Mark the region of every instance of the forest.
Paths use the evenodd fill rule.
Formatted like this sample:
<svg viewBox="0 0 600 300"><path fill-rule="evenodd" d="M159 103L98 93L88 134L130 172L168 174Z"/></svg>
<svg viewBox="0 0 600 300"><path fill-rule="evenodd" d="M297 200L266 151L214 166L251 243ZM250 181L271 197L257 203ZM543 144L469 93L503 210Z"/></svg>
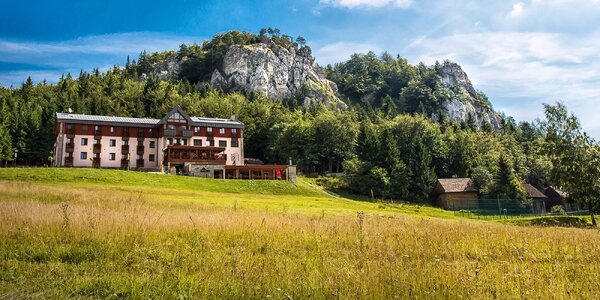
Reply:
<svg viewBox="0 0 600 300"><path fill-rule="evenodd" d="M125 67L116 66L106 71L81 72L77 77L67 73L55 83L35 83L29 78L19 87L0 87L0 161L5 165L48 165L54 143L53 126L56 112L65 112L70 109L75 113L159 118L178 104L191 115L211 117L229 117L234 115L245 124L245 157L258 158L269 163L285 163L290 156L304 174L344 173L340 180L328 180L328 184L356 193L388 199L399 199L415 202L427 202L436 179L455 176L473 178L483 194L522 199L525 206L527 201L519 182L527 182L541 189L551 185L561 186L589 206L593 195L599 195L597 163L593 167L586 163L575 166L573 162L599 160L597 143L582 131L576 117L568 114L567 108L560 103L545 106L547 119L518 123L508 116L502 116L502 129L494 130L485 124L479 128L469 119L457 124L442 115L438 107L456 92L440 86L434 71L442 64L412 66L399 56L395 58L388 54L356 54L348 61L324 68L327 77L338 85L341 98L350 106L345 110L336 110L320 105L301 107L292 99L274 101L258 95L216 90L202 83L229 45L261 42L267 39L280 43L305 43L304 38L298 37L295 42L289 37L269 28L257 35L235 32L221 34L201 45L182 45L179 50L148 54L143 52L137 60L128 60ZM170 58L184 62L178 78L162 79L149 73L150 69ZM481 91L475 99L491 109L491 103ZM588 178L585 184L576 182L578 178ZM142 73L150 75L143 80L139 78ZM429 116L438 114L434 122Z"/></svg>

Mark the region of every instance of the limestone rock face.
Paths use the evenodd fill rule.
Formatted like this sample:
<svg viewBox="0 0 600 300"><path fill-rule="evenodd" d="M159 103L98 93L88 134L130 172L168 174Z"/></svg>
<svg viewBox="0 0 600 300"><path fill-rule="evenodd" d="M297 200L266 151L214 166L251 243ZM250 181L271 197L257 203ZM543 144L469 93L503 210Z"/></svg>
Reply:
<svg viewBox="0 0 600 300"><path fill-rule="evenodd" d="M492 110L487 100L483 100L473 87L467 75L458 64L446 62L437 69L439 78L442 85L452 91L454 96L449 101L445 101L442 105L443 114L453 121L459 123L468 121L469 115L473 118L475 125L481 129L484 123L488 123L492 129L497 130L502 129L501 117L496 112ZM432 119L437 119L437 116L432 116Z"/></svg>
<svg viewBox="0 0 600 300"><path fill-rule="evenodd" d="M212 86L230 90L259 93L274 100L280 100L288 98L300 98L306 107L316 103L324 103L329 106L345 110L346 104L341 101L338 96L337 86L332 82L326 79L320 68L314 64L314 59L311 54L310 49L306 47L298 48L294 46L286 48L270 43L260 43L252 45L235 45L230 47L223 58L222 68L213 70L210 82Z"/></svg>

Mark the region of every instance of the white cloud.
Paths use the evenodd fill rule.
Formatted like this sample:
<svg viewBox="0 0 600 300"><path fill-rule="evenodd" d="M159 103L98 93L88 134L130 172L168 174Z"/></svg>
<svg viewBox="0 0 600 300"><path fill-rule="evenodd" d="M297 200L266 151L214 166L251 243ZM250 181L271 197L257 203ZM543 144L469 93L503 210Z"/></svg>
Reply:
<svg viewBox="0 0 600 300"><path fill-rule="evenodd" d="M137 54L145 50L149 52L160 51L171 49L177 49L181 43L188 43L197 39L191 37L167 35L145 32L133 32L131 33L109 34L83 37L71 40L54 42L29 42L5 40L0 39L0 56L2 61L17 62L36 63L36 60L45 60L49 58L68 57L74 54L89 55L113 55L126 57L126 55ZM52 65L52 59L44 65Z"/></svg>
<svg viewBox="0 0 600 300"><path fill-rule="evenodd" d="M319 4L326 6L341 7L352 9L353 8L380 8L388 6L403 8L407 8L411 6L413 0L320 0Z"/></svg>
<svg viewBox="0 0 600 300"><path fill-rule="evenodd" d="M337 42L335 43L327 44L317 48L315 51L314 55L319 64L323 65L336 63L345 61L349 59L352 54L357 53L366 53L370 51L377 53L381 52L382 48L374 44L365 43L345 42Z"/></svg>
<svg viewBox="0 0 600 300"><path fill-rule="evenodd" d="M531 120L542 115L541 103L552 103L556 101L564 101L580 118L585 130L600 138L600 122L596 122L600 109L596 103L600 96L600 54L593 49L600 49L600 34L590 34L582 38L573 37L566 34L502 32L488 32L484 33L460 34L436 38L417 38L409 50L415 55L410 59L414 62L422 61L430 65L437 60L450 59L462 65L475 86L487 93L498 108L522 120Z"/></svg>
<svg viewBox="0 0 600 300"><path fill-rule="evenodd" d="M515 4L514 4L510 13L510 16L513 17L517 17L523 14L524 8L524 3L520 2Z"/></svg>

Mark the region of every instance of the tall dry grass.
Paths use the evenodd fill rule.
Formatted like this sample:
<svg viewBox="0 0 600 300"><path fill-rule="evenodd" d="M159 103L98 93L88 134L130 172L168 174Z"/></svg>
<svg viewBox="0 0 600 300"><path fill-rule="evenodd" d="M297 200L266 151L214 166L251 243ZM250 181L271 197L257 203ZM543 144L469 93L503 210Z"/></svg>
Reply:
<svg viewBox="0 0 600 300"><path fill-rule="evenodd" d="M0 298L50 297L141 298L418 298L500 298L597 298L600 291L600 235L597 230L581 229L521 227L474 221L446 220L412 217L382 217L370 214L346 215L313 215L295 214L284 211L249 211L239 207L234 200L228 209L186 201L165 201L138 194L101 189L87 190L57 186L43 186L15 182L0 185Z"/></svg>

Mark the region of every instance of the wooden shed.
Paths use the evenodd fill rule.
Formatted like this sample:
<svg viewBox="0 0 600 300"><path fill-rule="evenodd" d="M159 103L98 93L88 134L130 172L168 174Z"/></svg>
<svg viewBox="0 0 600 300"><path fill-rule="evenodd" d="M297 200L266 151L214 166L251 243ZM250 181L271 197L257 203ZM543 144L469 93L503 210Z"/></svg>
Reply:
<svg viewBox="0 0 600 300"><path fill-rule="evenodd" d="M444 179L438 179L434 193L436 196L438 206L448 210L469 209L478 209L478 190L473 180L469 178L446 178Z"/></svg>
<svg viewBox="0 0 600 300"><path fill-rule="evenodd" d="M569 202L569 197L568 193L562 191L556 188L552 187L548 187L544 193L548 198L546 202L546 211L550 211L553 206L559 205L563 205L566 210L569 211L579 210L578 204Z"/></svg>
<svg viewBox="0 0 600 300"><path fill-rule="evenodd" d="M546 211L546 202L549 198L536 188L530 184L526 183L521 184L522 188L526 191L527 197L533 200L533 208L535 213L541 213Z"/></svg>

